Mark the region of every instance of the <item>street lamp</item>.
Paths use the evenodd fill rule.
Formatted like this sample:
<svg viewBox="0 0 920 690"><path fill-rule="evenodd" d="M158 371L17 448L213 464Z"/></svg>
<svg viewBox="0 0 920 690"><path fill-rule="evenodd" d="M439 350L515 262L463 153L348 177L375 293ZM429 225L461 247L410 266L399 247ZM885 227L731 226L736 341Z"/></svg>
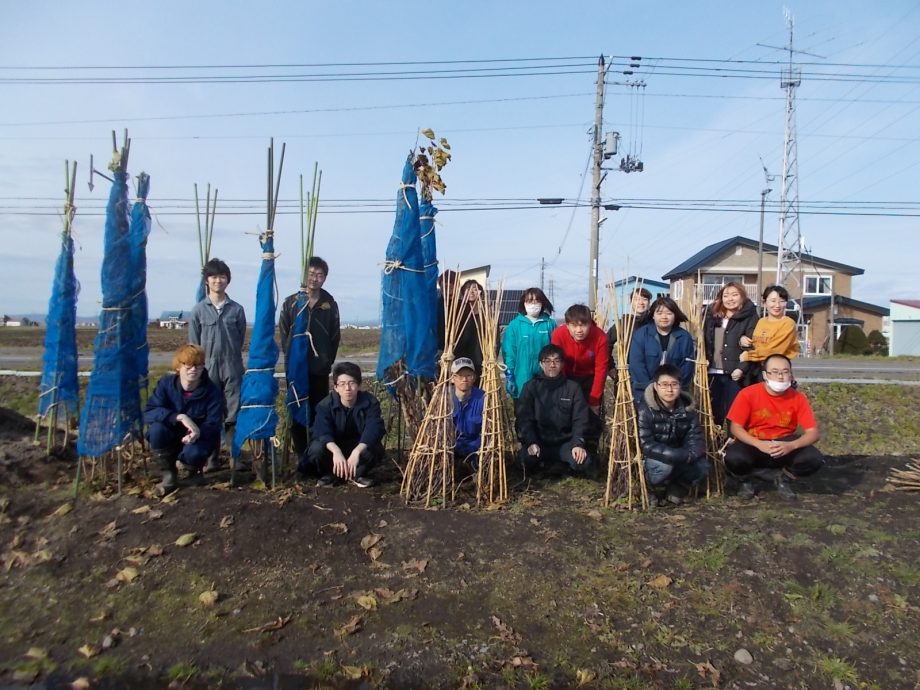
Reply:
<svg viewBox="0 0 920 690"><path fill-rule="evenodd" d="M761 193L760 223L758 249L758 267L757 290L758 297L762 294L763 287L763 241L764 225L765 203L766 195L773 191L771 188L764 188Z"/></svg>

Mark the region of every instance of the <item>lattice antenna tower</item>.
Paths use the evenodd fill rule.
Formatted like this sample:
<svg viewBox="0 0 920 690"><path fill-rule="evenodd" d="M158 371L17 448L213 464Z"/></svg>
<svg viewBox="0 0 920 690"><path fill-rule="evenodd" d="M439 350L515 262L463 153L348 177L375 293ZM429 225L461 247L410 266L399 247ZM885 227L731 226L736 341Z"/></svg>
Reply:
<svg viewBox="0 0 920 690"><path fill-rule="evenodd" d="M779 232L777 259L777 284L786 285L789 280L798 282L798 270L801 264L801 236L799 220L799 186L795 110L796 112L795 96L797 87L801 85L801 70L793 61L793 45L794 19L787 9L785 13L789 32L789 39L787 50L789 59L788 66L781 71L781 86L786 93L784 149L780 207Z"/></svg>

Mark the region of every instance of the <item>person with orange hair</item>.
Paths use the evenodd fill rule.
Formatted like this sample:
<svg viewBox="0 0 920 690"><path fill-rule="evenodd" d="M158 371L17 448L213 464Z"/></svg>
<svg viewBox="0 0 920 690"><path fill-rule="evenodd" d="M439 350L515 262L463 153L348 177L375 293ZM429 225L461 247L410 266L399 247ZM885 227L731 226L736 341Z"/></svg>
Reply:
<svg viewBox="0 0 920 690"><path fill-rule="evenodd" d="M224 399L221 389L209 378L205 365L205 354L201 347L191 344L179 346L172 360L173 373L164 375L158 382L146 405L143 416L152 453L162 473L162 479L156 491L161 497L178 489L177 460L189 467L189 483L198 487L205 484L202 469L209 456L219 445L223 419Z"/></svg>

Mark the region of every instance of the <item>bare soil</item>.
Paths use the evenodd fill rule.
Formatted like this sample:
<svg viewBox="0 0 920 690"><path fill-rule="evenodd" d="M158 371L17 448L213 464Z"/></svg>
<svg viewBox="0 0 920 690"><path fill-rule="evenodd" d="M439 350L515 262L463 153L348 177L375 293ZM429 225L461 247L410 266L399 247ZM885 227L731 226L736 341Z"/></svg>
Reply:
<svg viewBox="0 0 920 690"><path fill-rule="evenodd" d="M418 688L920 688L920 508L916 496L886 487L886 474L904 458L848 456L833 458L821 474L799 483L800 501L787 504L768 488L749 504L732 497L694 500L679 508L638 513L602 508L603 482L573 479L528 481L512 471L513 499L500 510L477 509L469 490L450 509L428 510L406 506L398 496L400 473L394 462L380 470L378 487L320 489L287 481L274 491L229 488L227 472L217 473L205 489L181 488L172 502L155 500L140 458L131 461L125 494L114 497L100 465L75 502L71 498L76 462L71 451L49 458L32 441L34 428L28 419L0 408L0 684L52 688L86 677L94 687L284 688L319 687ZM186 547L176 541L189 532L195 535ZM216 592L216 602L201 601L204 592Z"/></svg>

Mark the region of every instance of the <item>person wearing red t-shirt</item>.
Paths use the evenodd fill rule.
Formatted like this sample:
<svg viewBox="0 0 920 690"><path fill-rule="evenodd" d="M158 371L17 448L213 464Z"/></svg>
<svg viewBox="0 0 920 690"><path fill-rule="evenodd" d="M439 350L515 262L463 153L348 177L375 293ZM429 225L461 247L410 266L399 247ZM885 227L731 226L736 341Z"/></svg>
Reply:
<svg viewBox="0 0 920 690"><path fill-rule="evenodd" d="M551 335L551 343L560 347L564 353L564 376L580 385L590 410L590 421L586 441L589 447L589 452L595 452L603 427L601 415L602 399L609 361L609 349L607 336L593 321L590 311L586 305L576 304L569 307L565 313L565 324L556 328Z"/></svg>
<svg viewBox="0 0 920 690"><path fill-rule="evenodd" d="M824 463L824 457L814 445L821 437L816 419L806 396L791 386L793 375L791 361L784 355L770 355L764 362L763 382L742 389L727 414L734 442L727 447L725 458L726 469L741 481L738 496L744 499L754 498L755 492L751 479L756 477L774 482L778 492L784 499L794 500L797 496L786 481L816 473ZM800 436L796 434L799 428L804 429Z"/></svg>

